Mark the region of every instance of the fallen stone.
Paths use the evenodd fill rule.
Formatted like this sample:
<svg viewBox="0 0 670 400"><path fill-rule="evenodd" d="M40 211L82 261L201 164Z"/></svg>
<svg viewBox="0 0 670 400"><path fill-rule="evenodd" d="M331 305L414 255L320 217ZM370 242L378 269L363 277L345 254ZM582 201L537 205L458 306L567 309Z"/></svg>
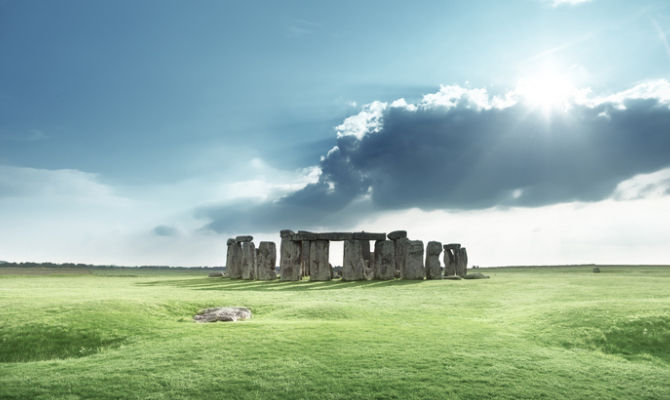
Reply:
<svg viewBox="0 0 670 400"><path fill-rule="evenodd" d="M442 278L448 280L459 280L464 279L457 275L446 275Z"/></svg>
<svg viewBox="0 0 670 400"><path fill-rule="evenodd" d="M251 311L247 308L243 307L219 307L217 308L208 308L200 311L194 316L194 320L201 323L214 322L220 321L225 322L231 322L248 319L252 317Z"/></svg>
<svg viewBox="0 0 670 400"><path fill-rule="evenodd" d="M463 277L465 279L487 279L491 278L489 276L479 272L474 272L468 274Z"/></svg>
<svg viewBox="0 0 670 400"><path fill-rule="evenodd" d="M397 231L393 231L387 234L388 239L392 240L396 240L402 238L406 238L407 236L407 231L401 230L395 230Z"/></svg>
<svg viewBox="0 0 670 400"><path fill-rule="evenodd" d="M249 235L240 235L242 236L237 236L235 239L235 241L240 242L249 242L253 241L253 236Z"/></svg>
<svg viewBox="0 0 670 400"><path fill-rule="evenodd" d="M223 277L223 272L218 271L216 272L210 272L208 275L208 277Z"/></svg>
<svg viewBox="0 0 670 400"><path fill-rule="evenodd" d="M435 241L429 241L426 247L426 262L425 260L426 278L429 279L441 279L441 267L439 257L442 251L442 243Z"/></svg>

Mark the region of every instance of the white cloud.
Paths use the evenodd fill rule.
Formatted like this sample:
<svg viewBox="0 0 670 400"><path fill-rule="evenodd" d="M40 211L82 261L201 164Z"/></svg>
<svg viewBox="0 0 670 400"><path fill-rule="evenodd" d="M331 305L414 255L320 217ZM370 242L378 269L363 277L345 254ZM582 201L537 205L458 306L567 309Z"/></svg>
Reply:
<svg viewBox="0 0 670 400"><path fill-rule="evenodd" d="M378 101L376 101L364 106L362 110L357 114L349 117L344 120L343 123L336 127L337 137L353 136L360 140L364 135L370 132L374 133L379 131L382 125L382 118L384 110L387 108L387 103Z"/></svg>

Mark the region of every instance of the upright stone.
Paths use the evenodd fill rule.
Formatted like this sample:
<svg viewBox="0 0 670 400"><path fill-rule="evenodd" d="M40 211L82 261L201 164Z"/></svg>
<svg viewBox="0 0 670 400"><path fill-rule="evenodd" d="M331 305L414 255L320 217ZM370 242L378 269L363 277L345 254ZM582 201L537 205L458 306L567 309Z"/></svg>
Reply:
<svg viewBox="0 0 670 400"><path fill-rule="evenodd" d="M257 260L257 274L256 276L258 280L275 280L277 277L275 268L276 268L277 255L275 242L261 241L259 244Z"/></svg>
<svg viewBox="0 0 670 400"><path fill-rule="evenodd" d="M374 255L374 278L380 280L390 280L394 278L395 274L395 247L393 241L387 240L382 241L376 241Z"/></svg>
<svg viewBox="0 0 670 400"><path fill-rule="evenodd" d="M457 268L456 269L457 263L457 258L455 252L459 251L453 247L449 245L444 245L444 254L443 258L445 267L444 276L457 276L456 272Z"/></svg>
<svg viewBox="0 0 670 400"><path fill-rule="evenodd" d="M310 242L309 261L310 281L326 281L331 279L332 273L329 261L329 241L325 240L315 240Z"/></svg>
<svg viewBox="0 0 670 400"><path fill-rule="evenodd" d="M344 240L344 250L342 279L348 281L365 280L365 268L366 270L365 259L363 253L363 241L357 240ZM367 251L369 257L369 241Z"/></svg>
<svg viewBox="0 0 670 400"><path fill-rule="evenodd" d="M301 276L303 277L310 276L311 272L310 271L310 255L311 241L307 240L303 240L301 243Z"/></svg>
<svg viewBox="0 0 670 400"><path fill-rule="evenodd" d="M251 280L255 279L255 274L256 262L255 258L256 254L254 242L247 241L242 243L242 253L241 274L241 278L247 280Z"/></svg>
<svg viewBox="0 0 670 400"><path fill-rule="evenodd" d="M400 279L403 270L405 266L407 256L407 252L410 241L407 237L403 237L398 239L393 240L394 244L395 254L395 261L396 265L395 270L395 277Z"/></svg>
<svg viewBox="0 0 670 400"><path fill-rule="evenodd" d="M296 234L289 230L282 230L280 233L281 237L280 252L280 279L283 281L297 281L301 279L300 270L301 242L291 240L291 237Z"/></svg>
<svg viewBox="0 0 670 400"><path fill-rule="evenodd" d="M404 268L401 272L402 279L413 280L423 280L425 277L424 258L424 251L423 242L419 240L409 241Z"/></svg>
<svg viewBox="0 0 670 400"><path fill-rule="evenodd" d="M228 240L228 250L226 270L226 274L229 278L234 279L241 279L242 249L241 244L234 240Z"/></svg>
<svg viewBox="0 0 670 400"><path fill-rule="evenodd" d="M429 241L426 248L426 253L425 270L427 279L441 279L441 267L439 257L442 251L442 243L435 241Z"/></svg>
<svg viewBox="0 0 670 400"><path fill-rule="evenodd" d="M468 259L466 248L462 247L461 248L456 251L458 251L457 264L457 273L456 273L458 276L465 277L467 273L467 269Z"/></svg>

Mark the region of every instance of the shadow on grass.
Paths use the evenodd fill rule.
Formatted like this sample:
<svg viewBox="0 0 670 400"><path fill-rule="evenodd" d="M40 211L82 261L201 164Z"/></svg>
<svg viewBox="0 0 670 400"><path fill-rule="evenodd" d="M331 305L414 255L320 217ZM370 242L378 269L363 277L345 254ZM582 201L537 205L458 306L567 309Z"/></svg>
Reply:
<svg viewBox="0 0 670 400"><path fill-rule="evenodd" d="M136 283L137 286L168 286L186 288L197 290L249 291L300 291L323 290L353 289L360 288L375 288L393 286L403 286L419 284L423 281L401 280L377 281L346 281L338 280L313 282L309 281L286 282L278 281L255 281L237 280L225 278L203 278L201 279L190 279L166 280Z"/></svg>

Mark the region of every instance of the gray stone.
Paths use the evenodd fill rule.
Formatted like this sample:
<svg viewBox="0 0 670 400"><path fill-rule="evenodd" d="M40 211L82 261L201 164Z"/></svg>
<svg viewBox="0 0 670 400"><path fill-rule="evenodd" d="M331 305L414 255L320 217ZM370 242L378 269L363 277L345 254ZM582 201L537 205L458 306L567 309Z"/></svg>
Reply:
<svg viewBox="0 0 670 400"><path fill-rule="evenodd" d="M463 277L467 274L467 270L468 258L466 248L462 247L456 251L458 251L456 270L456 275Z"/></svg>
<svg viewBox="0 0 670 400"><path fill-rule="evenodd" d="M395 274L395 247L393 242L389 240L382 241L376 241L375 245L374 260L374 278L380 280L390 280L394 278Z"/></svg>
<svg viewBox="0 0 670 400"><path fill-rule="evenodd" d="M489 276L484 274L480 272L474 272L467 274L462 278L465 279L489 279Z"/></svg>
<svg viewBox="0 0 670 400"><path fill-rule="evenodd" d="M332 274L331 267L328 260L329 258L329 241L323 240L315 240L310 242L309 262L310 278L311 281L324 281L331 280Z"/></svg>
<svg viewBox="0 0 670 400"><path fill-rule="evenodd" d="M401 230L395 230L397 231L393 231L387 234L388 239L393 240L395 240L408 237L407 236L407 231Z"/></svg>
<svg viewBox="0 0 670 400"><path fill-rule="evenodd" d="M253 236L249 235L243 235L241 236L237 236L235 239L235 241L240 242L249 242L253 241Z"/></svg>
<svg viewBox="0 0 670 400"><path fill-rule="evenodd" d="M393 240L394 244L395 254L395 264L396 262L395 277L397 278L401 278L401 272L405 266L407 256L407 252L409 245L410 241L407 237Z"/></svg>
<svg viewBox="0 0 670 400"><path fill-rule="evenodd" d="M242 242L242 253L241 274L241 278L247 280L251 280L255 279L256 271L256 262L255 258L256 254L254 242Z"/></svg>
<svg viewBox="0 0 670 400"><path fill-rule="evenodd" d="M464 279L457 275L446 275L442 278L448 280L459 280Z"/></svg>
<svg viewBox="0 0 670 400"><path fill-rule="evenodd" d="M301 243L301 276L303 277L310 276L311 272L310 271L310 245L311 241L303 240Z"/></svg>
<svg viewBox="0 0 670 400"><path fill-rule="evenodd" d="M276 246L274 242L260 241L258 249L258 254L256 262L257 264L257 272L256 279L261 280L275 280L277 277L275 269L277 258Z"/></svg>
<svg viewBox="0 0 670 400"><path fill-rule="evenodd" d="M446 244L443 246L445 250L450 250L459 249L461 246L461 244L456 243L452 243L450 244Z"/></svg>
<svg viewBox="0 0 670 400"><path fill-rule="evenodd" d="M404 268L401 271L401 278L409 280L423 280L425 277L424 258L424 249L423 242L419 240L409 241Z"/></svg>
<svg viewBox="0 0 670 400"><path fill-rule="evenodd" d="M444 254L443 259L445 267L444 273L445 277L448 276L457 276L456 272L457 260L457 256L454 249L444 246Z"/></svg>
<svg viewBox="0 0 670 400"><path fill-rule="evenodd" d="M426 273L426 279L441 279L441 267L439 257L442 251L442 243L435 241L429 241L426 247L426 259L425 263Z"/></svg>
<svg viewBox="0 0 670 400"><path fill-rule="evenodd" d="M223 277L223 273L221 271L217 271L215 272L210 272L208 275L208 277Z"/></svg>
<svg viewBox="0 0 670 400"><path fill-rule="evenodd" d="M344 240L344 246L343 269L342 279L348 281L365 280L366 278L364 274L366 267L365 260L363 252L364 248L364 242L359 240ZM368 248L367 252L369 253L369 241L368 244Z"/></svg>
<svg viewBox="0 0 670 400"><path fill-rule="evenodd" d="M226 274L229 278L234 279L240 279L242 276L241 272L242 256L242 248L240 243L234 241L233 243L228 246L227 258L226 267Z"/></svg>
<svg viewBox="0 0 670 400"><path fill-rule="evenodd" d="M290 238L295 235L295 232L291 230L281 230L280 232L280 236L282 239L285 238Z"/></svg>
<svg viewBox="0 0 670 400"><path fill-rule="evenodd" d="M286 238L282 238L280 246L280 279L283 281L297 281L301 279L300 268L301 246L301 242L297 242Z"/></svg>
<svg viewBox="0 0 670 400"><path fill-rule="evenodd" d="M218 308L209 308L201 310L194 316L194 321L202 323L221 321L226 322L231 322L248 319L252 317L251 311L247 308L243 307L220 307Z"/></svg>
<svg viewBox="0 0 670 400"><path fill-rule="evenodd" d="M235 243L235 239L233 238L229 238L227 241L227 245L230 246L230 245Z"/></svg>

